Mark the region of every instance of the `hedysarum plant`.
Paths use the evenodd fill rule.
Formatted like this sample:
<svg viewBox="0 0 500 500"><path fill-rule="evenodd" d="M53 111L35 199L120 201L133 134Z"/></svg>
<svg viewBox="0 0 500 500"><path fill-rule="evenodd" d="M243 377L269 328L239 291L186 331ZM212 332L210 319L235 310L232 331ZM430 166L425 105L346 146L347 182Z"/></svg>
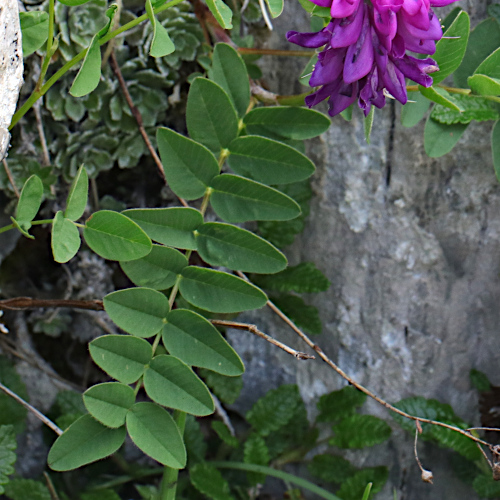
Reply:
<svg viewBox="0 0 500 500"><path fill-rule="evenodd" d="M456 0L310 0L321 7L330 7L331 20L327 26L319 32L305 33L288 31L287 40L304 47L315 48L326 46L320 53L310 80L310 86L319 88L305 99L310 108L329 97L329 115L334 116L346 109L357 99L360 108L368 115L372 105L381 108L385 105L387 92L403 104L407 102L405 77L425 87L432 86L432 79L429 74L440 69L432 58L421 59L408 55L407 51L428 55L435 53L435 43L443 37L439 20L431 8L446 5Z"/></svg>

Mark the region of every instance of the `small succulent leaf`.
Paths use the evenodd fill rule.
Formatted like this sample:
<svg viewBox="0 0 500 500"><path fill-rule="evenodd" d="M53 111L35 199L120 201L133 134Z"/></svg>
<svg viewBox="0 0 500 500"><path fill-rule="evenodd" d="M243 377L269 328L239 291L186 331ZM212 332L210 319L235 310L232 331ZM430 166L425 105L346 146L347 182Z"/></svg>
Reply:
<svg viewBox="0 0 500 500"><path fill-rule="evenodd" d="M403 126L409 128L414 126L420 122L429 108L430 104L429 100L419 92L408 92L408 102L402 107L401 114L401 122Z"/></svg>
<svg viewBox="0 0 500 500"><path fill-rule="evenodd" d="M52 223L51 244L54 260L59 263L63 263L67 262L75 256L79 249L81 244L81 240L79 230L71 220L65 218L62 211L58 211L55 216Z"/></svg>
<svg viewBox="0 0 500 500"><path fill-rule="evenodd" d="M153 28L153 37L150 48L149 53L152 57L163 57L175 51L175 46L170 37L165 27L156 20L151 2L151 0L146 0L146 12Z"/></svg>
<svg viewBox="0 0 500 500"><path fill-rule="evenodd" d="M26 222L31 222L37 214L41 204L43 195L43 186L42 182L38 176L33 175L27 179L22 189L17 205L15 218L19 224Z"/></svg>
<svg viewBox="0 0 500 500"><path fill-rule="evenodd" d="M341 484L346 479L355 474L357 469L347 460L342 457L335 455L326 453L319 455L315 455L312 460L308 464L308 469L310 473L321 480L337 484Z"/></svg>
<svg viewBox="0 0 500 500"><path fill-rule="evenodd" d="M207 0L207 5L209 9L220 25L224 29L232 29L232 17L233 13L231 9L221 0Z"/></svg>
<svg viewBox="0 0 500 500"><path fill-rule="evenodd" d="M145 256L151 251L152 245L151 241L147 234L141 229L139 225L124 215L117 212L106 210L102 210L93 214L87 220L83 233L87 244L97 254L106 259L119 261L134 260Z"/></svg>
<svg viewBox="0 0 500 500"><path fill-rule="evenodd" d="M153 355L151 344L140 338L124 335L106 335L94 339L89 345L89 350L92 358L97 365L109 375L113 378L125 384L132 384L138 380L151 360Z"/></svg>
<svg viewBox="0 0 500 500"><path fill-rule="evenodd" d="M19 13L22 36L22 41L23 57L26 58L41 47L48 40L49 18L48 13L41 11L33 11L29 12L21 12Z"/></svg>
<svg viewBox="0 0 500 500"><path fill-rule="evenodd" d="M353 415L356 408L362 406L366 399L366 395L352 386L347 386L339 390L334 391L325 395L321 396L317 404L319 412L317 419L318 422L334 422Z"/></svg>
<svg viewBox="0 0 500 500"><path fill-rule="evenodd" d="M451 151L463 134L468 125L459 123L448 125L440 123L429 116L426 122L424 133L424 147L428 156L432 158L436 158L444 155Z"/></svg>
<svg viewBox="0 0 500 500"><path fill-rule="evenodd" d="M217 160L210 150L201 144L167 128L158 128L157 137L158 146L167 181L173 191L182 198L189 200L197 199L203 196L213 177L220 173Z"/></svg>
<svg viewBox="0 0 500 500"><path fill-rule="evenodd" d="M186 112L186 119L187 127L190 137L218 155L221 149L228 147L231 141L235 139L238 133L238 120L236 111L228 95L219 85L212 81L198 76L192 83L189 91Z"/></svg>
<svg viewBox="0 0 500 500"><path fill-rule="evenodd" d="M170 309L168 300L166 296L160 292L149 288L138 287L136 288L125 289L110 293L103 298L104 307L112 321L125 331L138 337L147 338L160 332L165 322L165 319Z"/></svg>
<svg viewBox="0 0 500 500"><path fill-rule="evenodd" d="M14 464L17 459L15 451L17 447L17 443L13 425L0 425L0 494L4 493L4 487L9 481L8 476L14 473Z"/></svg>
<svg viewBox="0 0 500 500"><path fill-rule="evenodd" d="M266 2L268 6L272 17L274 18L278 17L282 13L284 6L284 0L266 0Z"/></svg>
<svg viewBox="0 0 500 500"><path fill-rule="evenodd" d="M214 413L214 404L210 393L205 385L186 364L176 357L169 355L159 355L154 357L144 374L144 387L149 397L160 405L176 409L198 416L204 416Z"/></svg>
<svg viewBox="0 0 500 500"><path fill-rule="evenodd" d="M282 252L265 240L249 231L232 225L220 223L205 223L197 229L197 240L198 252L202 259L213 266L221 266L238 271L271 274L284 270L288 261Z"/></svg>
<svg viewBox="0 0 500 500"><path fill-rule="evenodd" d="M120 262L121 268L133 283L137 286L151 288L155 290L164 290L172 287L175 283L177 276L188 263L186 257L179 251L168 247L153 244L151 252L143 258L131 261L124 261Z"/></svg>
<svg viewBox="0 0 500 500"><path fill-rule="evenodd" d="M492 129L491 137L491 141L493 164L494 168L497 179L500 183L500 120L497 120L494 125Z"/></svg>
<svg viewBox="0 0 500 500"><path fill-rule="evenodd" d="M431 101L458 112L462 112L463 108L461 107L459 102L454 99L452 95L447 92L446 90L439 87L432 87L426 88L422 86L419 86L419 90L422 95Z"/></svg>
<svg viewBox="0 0 500 500"><path fill-rule="evenodd" d="M311 160L295 149L282 143L263 137L250 135L237 138L227 147L231 153L228 159L229 166L235 173L265 184L286 184L301 181L310 177L315 172L315 167Z"/></svg>
<svg viewBox="0 0 500 500"><path fill-rule="evenodd" d="M117 428L125 424L125 420L127 412L134 403L135 399L134 391L130 386L116 382L104 383L93 386L83 393L83 400L87 409L92 416L107 427Z"/></svg>
<svg viewBox="0 0 500 500"><path fill-rule="evenodd" d="M47 461L50 468L56 471L66 471L75 469L92 462L99 460L108 456L118 450L125 440L126 432L124 427L113 429L104 426L88 414L81 417L69 427L57 439L52 446L49 452Z"/></svg>
<svg viewBox="0 0 500 500"><path fill-rule="evenodd" d="M82 217L87 204L89 183L87 172L83 164L79 169L72 183L66 202L66 209L64 212L64 217L72 221L75 221Z"/></svg>
<svg viewBox="0 0 500 500"><path fill-rule="evenodd" d="M363 448L384 442L391 436L391 427L383 420L371 415L363 415L355 414L345 418L333 426L334 435L329 441L330 445L342 448Z"/></svg>
<svg viewBox="0 0 500 500"><path fill-rule="evenodd" d="M177 309L170 312L167 317L167 323L163 329L162 336L165 347L170 354L180 359L188 365L205 368L227 376L240 376L244 371L244 365L237 354L211 323L202 316L192 311L181 309Z"/></svg>
<svg viewBox="0 0 500 500"><path fill-rule="evenodd" d="M250 101L250 89L248 73L244 61L234 48L227 44L223 43L218 43L215 47L212 58L212 68L211 79L217 83L228 95L237 112L240 117L244 116L248 108Z"/></svg>
<svg viewBox="0 0 500 500"><path fill-rule="evenodd" d="M179 285L179 289L183 297L189 302L199 308L213 312L222 313L241 312L247 310L258 309L266 304L267 296L258 288L242 279L227 273L193 266L189 266L182 271L182 278Z"/></svg>
<svg viewBox="0 0 500 500"><path fill-rule="evenodd" d="M493 52L483 61L479 65L475 70L474 74L481 74L489 76L493 78L500 79L500 71L499 67L500 63L500 47Z"/></svg>
<svg viewBox="0 0 500 500"><path fill-rule="evenodd" d="M468 78L468 83L470 87L473 92L479 95L486 96L495 96L500 95L500 81L499 79L480 74L475 74Z"/></svg>
<svg viewBox="0 0 500 500"><path fill-rule="evenodd" d="M203 222L203 217L199 211L191 208L161 208L159 209L134 209L126 210L122 213L130 218L140 226L151 239L160 243L182 249L197 250L194 232Z"/></svg>
<svg viewBox="0 0 500 500"><path fill-rule="evenodd" d="M230 488L228 483L217 469L208 463L203 462L197 464L190 468L189 472L191 484L201 493L212 500L234 500L234 497L230 493Z"/></svg>
<svg viewBox="0 0 500 500"><path fill-rule="evenodd" d="M92 39L82 64L73 82L69 92L73 97L82 97L94 91L98 85L101 77L101 54L98 33Z"/></svg>
<svg viewBox="0 0 500 500"><path fill-rule="evenodd" d="M176 424L168 412L164 409L153 403L147 402L141 402L133 405L128 412L126 418L126 425L128 433L136 446L149 456L164 465L176 469L180 469L185 467L186 463L186 452L182 437Z"/></svg>
<svg viewBox="0 0 500 500"><path fill-rule="evenodd" d="M211 181L212 194L210 201L215 212L223 219L228 222L244 222L256 220L286 220L293 219L300 215L300 206L291 198L277 190L263 184L241 177L229 174L224 174L216 177Z"/></svg>

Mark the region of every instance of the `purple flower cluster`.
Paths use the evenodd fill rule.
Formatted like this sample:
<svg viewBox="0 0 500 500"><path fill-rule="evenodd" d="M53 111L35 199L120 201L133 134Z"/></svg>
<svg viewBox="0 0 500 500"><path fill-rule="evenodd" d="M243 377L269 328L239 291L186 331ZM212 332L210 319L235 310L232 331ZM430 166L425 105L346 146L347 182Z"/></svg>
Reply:
<svg viewBox="0 0 500 500"><path fill-rule="evenodd" d="M439 69L432 58L420 59L408 55L407 51L430 55L435 52L435 42L443 36L439 20L431 8L446 5L456 0L311 0L317 5L330 8L332 19L324 29L315 33L287 32L287 40L301 46L311 48L325 47L320 53L310 80L310 86L320 88L306 98L306 103L310 108L329 97L329 115L334 116L343 111L358 98L359 107L368 115L372 105L381 108L385 105L386 91L404 105L407 101L405 77L428 88L433 83L429 74Z"/></svg>

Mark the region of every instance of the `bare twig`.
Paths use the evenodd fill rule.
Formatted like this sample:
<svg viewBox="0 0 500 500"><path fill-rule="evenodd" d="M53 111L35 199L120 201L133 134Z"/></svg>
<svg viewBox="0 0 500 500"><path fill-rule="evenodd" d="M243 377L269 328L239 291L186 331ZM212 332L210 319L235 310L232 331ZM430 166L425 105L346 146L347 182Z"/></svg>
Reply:
<svg viewBox="0 0 500 500"><path fill-rule="evenodd" d="M417 450L417 446L418 436L422 431L420 424L418 420L416 420L416 425L414 445L414 454L417 464L421 471L421 477L423 481L432 484L433 482L433 475L431 471L424 469L418 456Z"/></svg>
<svg viewBox="0 0 500 500"><path fill-rule="evenodd" d="M61 435L63 432L58 426L44 415L38 410L32 406L19 396L1 383L0 384L0 390L1 390L14 399L26 408L36 416L40 420L46 425L59 435Z"/></svg>
<svg viewBox="0 0 500 500"><path fill-rule="evenodd" d="M258 329L256 325L231 321L219 320L211 320L211 323L216 326L219 326L237 329L245 330L250 332L264 339L270 343L280 348L286 352L292 355L296 358L301 360L310 359L315 359L314 355L310 355L293 349L280 342L266 334Z"/></svg>
<svg viewBox="0 0 500 500"><path fill-rule="evenodd" d="M12 173L9 168L6 160L4 158L3 160L3 165L8 178L17 198L19 198L20 194L18 189L15 183Z"/></svg>
<svg viewBox="0 0 500 500"><path fill-rule="evenodd" d="M60 307L92 310L99 311L104 310L103 302L100 300L84 300L62 299L35 299L28 297L18 297L14 298L0 300L0 310L20 310L38 308Z"/></svg>
<svg viewBox="0 0 500 500"><path fill-rule="evenodd" d="M42 166L50 166L51 162L44 131L42 118L40 109L41 105L41 101L37 101L33 107L35 113L36 123L42 149L43 157Z"/></svg>
<svg viewBox="0 0 500 500"><path fill-rule="evenodd" d="M44 471L43 474L52 500L60 500L52 481L50 477L47 472Z"/></svg>

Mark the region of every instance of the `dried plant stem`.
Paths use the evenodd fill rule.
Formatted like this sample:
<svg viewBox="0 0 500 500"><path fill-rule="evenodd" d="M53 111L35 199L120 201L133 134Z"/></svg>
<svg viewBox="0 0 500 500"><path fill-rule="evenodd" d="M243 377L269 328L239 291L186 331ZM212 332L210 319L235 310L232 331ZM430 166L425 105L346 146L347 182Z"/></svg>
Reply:
<svg viewBox="0 0 500 500"><path fill-rule="evenodd" d="M49 475L44 470L43 474L52 500L60 500L52 481Z"/></svg>
<svg viewBox="0 0 500 500"><path fill-rule="evenodd" d="M84 300L62 299L35 299L28 297L18 297L14 298L0 300L0 310L25 310L23 309L62 307L100 311L104 310L103 302L100 300Z"/></svg>
<svg viewBox="0 0 500 500"><path fill-rule="evenodd" d="M14 179L11 172L5 159L2 160L4 168L10 183L14 191L17 198L19 198L20 194L18 189L14 181Z"/></svg>
<svg viewBox="0 0 500 500"><path fill-rule="evenodd" d="M39 100L33 107L35 115L37 127L38 132L42 149L43 158L42 165L45 166L50 166L51 162L45 135L44 131L42 118L40 109L41 103Z"/></svg>

